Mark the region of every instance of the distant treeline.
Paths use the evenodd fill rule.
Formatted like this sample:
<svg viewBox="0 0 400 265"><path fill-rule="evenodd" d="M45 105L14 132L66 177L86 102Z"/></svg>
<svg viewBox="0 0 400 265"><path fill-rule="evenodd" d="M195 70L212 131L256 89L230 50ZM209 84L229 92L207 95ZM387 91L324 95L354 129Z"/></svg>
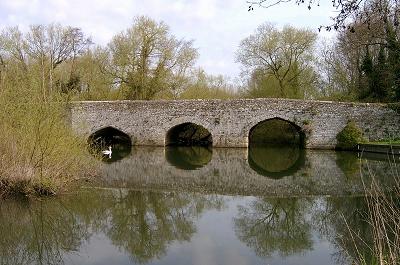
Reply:
<svg viewBox="0 0 400 265"><path fill-rule="evenodd" d="M199 54L192 41L180 40L171 34L169 27L163 22L158 22L146 16L135 17L130 28L115 35L106 46L95 45L79 28L68 27L57 24L31 26L25 33L16 27L4 28L0 36L0 91L8 87L33 87L39 91L43 99L52 98L54 92L66 99L87 100L140 99L144 100L159 99L221 98L246 97L275 97L309 99L324 99L354 101L390 102L400 100L400 58L399 23L390 17L385 20L381 19L382 11L373 10L373 0L370 8L363 11L370 17L368 23L349 20L348 27L339 28L335 39L328 42L318 39L318 34L312 30L286 26L280 29L268 22L258 27L253 34L242 40L236 53L236 59L242 66L242 72L240 76L232 80L221 75L217 76L208 74L202 69L194 66Z"/></svg>

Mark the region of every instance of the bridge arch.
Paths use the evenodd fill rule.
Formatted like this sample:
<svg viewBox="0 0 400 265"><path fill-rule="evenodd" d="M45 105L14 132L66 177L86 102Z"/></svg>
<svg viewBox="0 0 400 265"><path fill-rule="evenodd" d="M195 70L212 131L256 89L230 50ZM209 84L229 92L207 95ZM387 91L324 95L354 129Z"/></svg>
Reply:
<svg viewBox="0 0 400 265"><path fill-rule="evenodd" d="M277 144L281 144L298 145L304 147L306 143L306 136L301 126L287 118L274 116L275 117L266 117L255 119L251 121L247 125L244 129L247 135L247 143L249 147L253 145Z"/></svg>
<svg viewBox="0 0 400 265"><path fill-rule="evenodd" d="M111 162L119 160L127 156L131 153L132 141L130 136L122 131L112 126L107 126L98 129L90 134L87 141L89 146L89 151L95 154L102 153L99 151L103 150L109 146L111 146L113 151L112 158L111 156L105 161Z"/></svg>
<svg viewBox="0 0 400 265"><path fill-rule="evenodd" d="M117 142L121 142L128 143L132 146L132 141L130 136L123 131L114 126L104 126L93 130L92 131L88 137L88 143L99 143L99 141L103 141L106 144L111 144Z"/></svg>
<svg viewBox="0 0 400 265"><path fill-rule="evenodd" d="M196 126L209 133L210 137L209 140L209 144L206 144L206 146L212 145L213 143L213 131L209 128L213 127L206 121L199 119L196 117L191 117L183 116L185 117L180 117L172 120L168 122L163 125L164 137L164 146L170 145L174 145L171 141L171 137L182 129L183 129L185 125L189 125Z"/></svg>
<svg viewBox="0 0 400 265"><path fill-rule="evenodd" d="M305 152L303 148L305 145L305 135L301 127L291 121L278 117L274 117L260 120L251 127L248 132L248 162L251 168L259 174L272 178L277 179L287 176L292 175L304 165Z"/></svg>
<svg viewBox="0 0 400 265"><path fill-rule="evenodd" d="M212 135L210 131L206 128L201 125L194 123L190 122L186 122L174 126L167 131L165 138L165 145L167 146L171 145L180 146L212 146Z"/></svg>

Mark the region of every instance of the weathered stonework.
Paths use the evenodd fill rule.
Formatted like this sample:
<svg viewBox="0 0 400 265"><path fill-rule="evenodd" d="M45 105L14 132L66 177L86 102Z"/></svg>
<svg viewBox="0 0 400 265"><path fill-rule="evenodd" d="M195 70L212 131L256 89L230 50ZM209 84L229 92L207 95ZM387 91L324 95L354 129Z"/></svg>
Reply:
<svg viewBox="0 0 400 265"><path fill-rule="evenodd" d="M315 101L276 99L236 99L234 100L182 100L168 101L164 100L148 101L97 101L73 102L70 106L70 118L73 130L79 134L88 137L98 130L110 126L115 128L129 135L134 145L153 145L164 146L167 131L177 125L188 122L203 126L211 132L214 147L247 147L249 131L252 127L265 120L279 118L292 123L307 133L306 148L334 148L336 144L336 136L343 128L349 120L353 120L362 130L366 139L374 140L393 138L400 138L400 115L383 104L359 103L345 103L325 101Z"/></svg>

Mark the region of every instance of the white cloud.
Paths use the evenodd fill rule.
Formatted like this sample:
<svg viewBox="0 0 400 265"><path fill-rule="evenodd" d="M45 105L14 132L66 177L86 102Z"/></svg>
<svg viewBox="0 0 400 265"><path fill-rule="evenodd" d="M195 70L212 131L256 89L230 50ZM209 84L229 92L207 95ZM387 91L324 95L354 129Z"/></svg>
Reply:
<svg viewBox="0 0 400 265"><path fill-rule="evenodd" d="M304 7L298 7L292 3L267 9L259 8L251 12L247 11L247 5L245 0L232 0L228 1L212 0L172 0L167 2L163 0L75 0L0 0L0 25L11 26L19 25L21 29L27 29L30 24L44 24L54 22L81 27L85 33L91 36L96 43L104 45L111 39L113 35L129 27L133 18L138 15L147 15L157 20L162 20L170 26L171 32L179 38L194 39L194 46L199 48L200 56L198 65L204 67L209 73L228 75L233 77L239 73L239 65L234 63L234 55L240 41L254 31L257 26L266 21L274 22L279 25L290 24L297 26L308 27L316 29L318 25L329 23L329 5L317 8L311 12Z"/></svg>

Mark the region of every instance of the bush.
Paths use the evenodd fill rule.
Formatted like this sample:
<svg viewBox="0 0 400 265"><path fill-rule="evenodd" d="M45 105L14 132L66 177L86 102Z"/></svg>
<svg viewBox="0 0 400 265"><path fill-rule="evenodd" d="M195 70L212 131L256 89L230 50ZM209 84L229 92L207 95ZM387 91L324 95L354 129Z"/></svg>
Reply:
<svg viewBox="0 0 400 265"><path fill-rule="evenodd" d="M354 150L357 145L358 144L365 141L363 137L362 131L360 129L356 124L354 121L350 121L343 129L342 131L338 133L336 137L337 141L336 149L347 150Z"/></svg>
<svg viewBox="0 0 400 265"><path fill-rule="evenodd" d="M95 162L87 153L85 140L74 135L67 121L66 102L55 95L50 99L44 101L39 94L35 94L37 87L31 86L29 91L24 85L17 86L12 85L3 89L0 94L0 196L8 194L41 195L47 195L56 194L64 190L68 183L93 173Z"/></svg>

